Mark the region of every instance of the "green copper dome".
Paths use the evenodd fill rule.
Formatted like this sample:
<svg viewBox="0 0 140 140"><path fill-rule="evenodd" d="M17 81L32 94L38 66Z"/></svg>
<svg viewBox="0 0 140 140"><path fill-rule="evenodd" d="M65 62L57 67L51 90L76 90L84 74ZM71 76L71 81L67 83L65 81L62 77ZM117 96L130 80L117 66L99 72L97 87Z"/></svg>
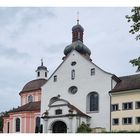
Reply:
<svg viewBox="0 0 140 140"><path fill-rule="evenodd" d="M76 40L78 41L72 42L73 43L67 46L66 47L64 50L64 54L67 55L73 50L75 50L82 54L89 55L90 57L91 51L90 52L89 48L87 48L80 40Z"/></svg>

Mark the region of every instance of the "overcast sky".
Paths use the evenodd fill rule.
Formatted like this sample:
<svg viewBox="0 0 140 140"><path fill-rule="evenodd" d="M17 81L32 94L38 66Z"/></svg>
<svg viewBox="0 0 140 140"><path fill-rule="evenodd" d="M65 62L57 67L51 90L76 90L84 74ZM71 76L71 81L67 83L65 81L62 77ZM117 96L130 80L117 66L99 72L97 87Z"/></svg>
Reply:
<svg viewBox="0 0 140 140"><path fill-rule="evenodd" d="M140 52L140 42L136 41L134 35L129 34L130 26L124 16L130 13L131 8L112 8L80 8L74 7L76 8L0 8L0 112L3 111L8 110L19 105L20 105L20 98L19 93L22 89L25 84L30 81L36 78L35 70L40 64L40 59L43 58L44 64L48 68L49 72L49 76L57 67L62 61L62 57L64 56L63 51L66 46L70 44L72 39L71 34L71 29L76 23L77 11L81 12L80 13L80 24L85 28L84 35L84 43L91 51L91 57L94 63L106 71L114 74L118 76L128 75L135 74L136 69L128 61L139 56Z"/></svg>

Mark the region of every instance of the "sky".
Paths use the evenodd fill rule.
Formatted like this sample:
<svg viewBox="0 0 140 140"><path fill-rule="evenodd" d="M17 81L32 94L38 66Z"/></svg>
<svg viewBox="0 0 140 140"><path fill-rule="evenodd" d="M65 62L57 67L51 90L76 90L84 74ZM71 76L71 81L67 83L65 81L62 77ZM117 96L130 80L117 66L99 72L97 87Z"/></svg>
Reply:
<svg viewBox="0 0 140 140"><path fill-rule="evenodd" d="M84 29L84 43L91 51L91 58L93 62L101 68L106 71L114 74L118 76L122 76L127 75L136 74L136 68L132 66L129 62L130 60L138 57L140 53L140 48L139 41L135 41L135 36L129 33L131 23L130 25L124 16L130 14L131 8L127 7L90 7L82 8L76 7L66 8L62 7L58 8L53 7L39 8L23 8L19 7L15 8L7 8L1 7L0 10L0 112L5 111L11 109L20 105L20 98L19 93L27 82L36 79L36 73L35 71L41 62L41 58L43 58L44 64L49 70L49 77L57 67L62 61L62 57L64 56L63 52L66 46L70 44L72 40L72 32L71 30L74 25L76 25L77 15L77 11L79 11L79 15L80 23Z"/></svg>

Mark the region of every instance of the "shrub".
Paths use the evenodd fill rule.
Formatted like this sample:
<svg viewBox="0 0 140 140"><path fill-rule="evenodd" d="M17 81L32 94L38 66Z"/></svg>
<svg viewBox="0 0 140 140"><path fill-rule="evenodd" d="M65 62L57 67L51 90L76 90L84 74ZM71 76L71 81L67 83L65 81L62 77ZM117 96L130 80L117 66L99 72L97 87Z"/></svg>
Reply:
<svg viewBox="0 0 140 140"><path fill-rule="evenodd" d="M77 129L77 133L91 133L92 130L87 123L86 125L83 121L82 123Z"/></svg>

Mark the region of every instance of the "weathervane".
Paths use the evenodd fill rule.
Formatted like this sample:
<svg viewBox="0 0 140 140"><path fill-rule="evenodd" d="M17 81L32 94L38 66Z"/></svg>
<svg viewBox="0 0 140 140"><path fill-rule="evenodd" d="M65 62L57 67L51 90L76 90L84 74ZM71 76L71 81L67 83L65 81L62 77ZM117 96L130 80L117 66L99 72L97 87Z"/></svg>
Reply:
<svg viewBox="0 0 140 140"><path fill-rule="evenodd" d="M43 66L43 58L41 58L41 66Z"/></svg>
<svg viewBox="0 0 140 140"><path fill-rule="evenodd" d="M79 11L77 11L77 24L79 24Z"/></svg>

